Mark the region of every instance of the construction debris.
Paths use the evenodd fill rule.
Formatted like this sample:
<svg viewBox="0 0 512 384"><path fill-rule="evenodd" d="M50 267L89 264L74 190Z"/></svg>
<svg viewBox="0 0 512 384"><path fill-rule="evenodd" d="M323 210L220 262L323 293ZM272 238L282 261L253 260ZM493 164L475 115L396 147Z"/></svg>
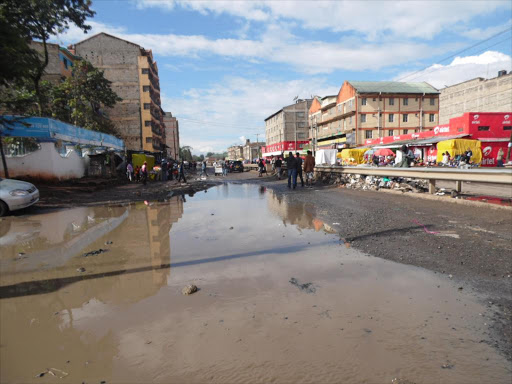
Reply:
<svg viewBox="0 0 512 384"><path fill-rule="evenodd" d="M323 172L317 181L326 184L343 186L349 189L368 190L390 189L405 192L421 193L428 192L428 180L397 177L386 177L357 175L345 175L334 173L328 174Z"/></svg>

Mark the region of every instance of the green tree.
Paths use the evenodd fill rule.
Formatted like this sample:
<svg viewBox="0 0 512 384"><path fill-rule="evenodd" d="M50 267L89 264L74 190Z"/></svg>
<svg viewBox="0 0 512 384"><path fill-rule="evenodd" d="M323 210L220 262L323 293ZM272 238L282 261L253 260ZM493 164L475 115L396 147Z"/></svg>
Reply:
<svg viewBox="0 0 512 384"><path fill-rule="evenodd" d="M94 16L95 12L90 9L91 0L0 0L0 17L5 24L14 26L13 33L19 34L17 40L25 40L27 45L30 40L37 40L42 42L43 48L43 59L39 58L33 65L29 72L28 76L33 82L35 94L40 115L43 115L44 96L41 91L40 84L45 69L49 61L47 42L51 36L61 33L68 29L70 24L74 24L86 33L91 27L85 24L86 18Z"/></svg>
<svg viewBox="0 0 512 384"><path fill-rule="evenodd" d="M182 160L189 161L193 161L193 157L191 151L193 148L190 146L182 146L184 147L180 147L179 151L180 159Z"/></svg>
<svg viewBox="0 0 512 384"><path fill-rule="evenodd" d="M104 77L103 71L99 70L88 62L83 61L76 62L73 68L73 76L68 78L60 84L51 90L50 105L51 116L58 119L87 129L109 133L116 133L112 123L104 113L102 107L112 108L117 102L121 100L111 88L111 82Z"/></svg>

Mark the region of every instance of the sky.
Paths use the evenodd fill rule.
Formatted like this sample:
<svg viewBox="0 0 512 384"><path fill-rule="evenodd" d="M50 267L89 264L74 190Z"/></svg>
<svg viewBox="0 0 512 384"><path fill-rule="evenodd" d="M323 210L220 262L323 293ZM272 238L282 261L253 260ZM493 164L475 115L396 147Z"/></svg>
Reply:
<svg viewBox="0 0 512 384"><path fill-rule="evenodd" d="M247 139L264 141L264 119L285 106L292 104L295 97L304 98L337 94L344 80L377 81L426 81L439 89L477 77L493 78L500 69L512 70L512 1L432 1L278 1L126 0L93 0L92 8L97 14L87 22L92 28L87 35L73 25L53 40L67 46L97 33L105 32L130 41L152 50L159 69L162 107L178 118L180 127L180 145L190 145L194 154L225 151L229 145L242 144Z"/></svg>

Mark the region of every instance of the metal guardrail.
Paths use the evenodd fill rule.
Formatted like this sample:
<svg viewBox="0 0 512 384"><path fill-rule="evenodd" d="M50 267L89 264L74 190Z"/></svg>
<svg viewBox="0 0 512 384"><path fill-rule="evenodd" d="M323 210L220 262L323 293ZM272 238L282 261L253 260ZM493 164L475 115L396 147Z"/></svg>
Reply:
<svg viewBox="0 0 512 384"><path fill-rule="evenodd" d="M435 193L435 184L436 180L448 180L457 182L456 189L460 193L462 182L468 182L491 183L504 184L512 186L512 169L487 169L483 168L469 169L439 168L422 168L418 167L406 168L382 167L354 167L332 166L315 166L315 172L350 174L387 177L400 177L420 179L425 179L429 180L429 193Z"/></svg>

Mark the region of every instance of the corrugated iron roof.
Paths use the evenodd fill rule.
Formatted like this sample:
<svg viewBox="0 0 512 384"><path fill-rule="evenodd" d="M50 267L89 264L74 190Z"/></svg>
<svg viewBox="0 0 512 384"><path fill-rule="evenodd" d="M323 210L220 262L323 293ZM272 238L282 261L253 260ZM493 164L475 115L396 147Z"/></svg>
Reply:
<svg viewBox="0 0 512 384"><path fill-rule="evenodd" d="M393 93L432 94L438 94L441 92L426 82L400 82L388 81L390 82L380 81L373 82L367 81L348 81L359 93Z"/></svg>

